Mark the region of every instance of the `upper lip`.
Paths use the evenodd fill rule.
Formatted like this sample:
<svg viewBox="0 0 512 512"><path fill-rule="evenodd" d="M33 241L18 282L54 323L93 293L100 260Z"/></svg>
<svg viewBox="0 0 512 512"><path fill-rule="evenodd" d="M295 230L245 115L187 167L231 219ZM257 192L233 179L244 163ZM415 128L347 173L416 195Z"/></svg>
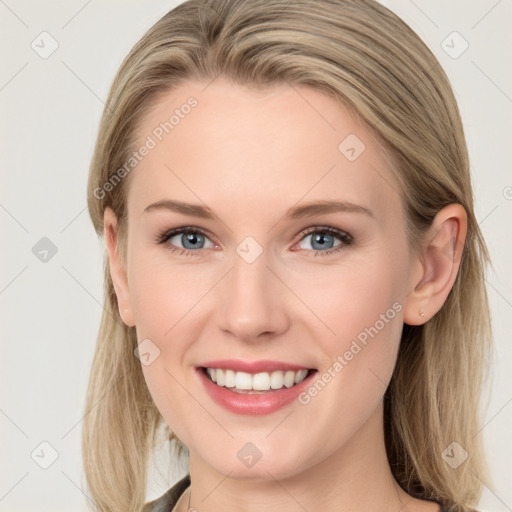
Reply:
<svg viewBox="0 0 512 512"><path fill-rule="evenodd" d="M287 370L298 371L304 369L311 369L301 365L278 361L272 360L247 361L231 359L222 360L208 361L200 364L199 367L211 368L228 369L249 373L270 372L277 370Z"/></svg>

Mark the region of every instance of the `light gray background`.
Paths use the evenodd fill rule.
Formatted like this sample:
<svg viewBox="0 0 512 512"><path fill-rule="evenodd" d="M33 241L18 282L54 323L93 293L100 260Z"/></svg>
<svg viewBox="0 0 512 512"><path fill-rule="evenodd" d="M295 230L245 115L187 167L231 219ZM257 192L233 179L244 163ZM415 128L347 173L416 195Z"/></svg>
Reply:
<svg viewBox="0 0 512 512"><path fill-rule="evenodd" d="M0 223L2 231L0 285L1 336L0 377L0 511L42 511L86 510L87 499L81 465L80 436L86 386L102 309L102 244L96 236L86 210L86 180L100 115L112 79L126 53L152 24L179 2L174 1L94 0L50 1L0 0L0 110L0 170ZM512 229L512 175L511 170L512 73L510 68L512 5L511 0L448 1L390 0L383 2L412 26L434 51L452 81L463 116L471 156L477 215L495 264L487 279L496 343L492 388L483 432L496 490L485 489L480 511L512 511L512 394L510 333L512 326L512 274L510 264ZM159 496L184 473L165 472L152 476L147 498ZM49 58L43 60L30 46L44 30L50 33L60 46ZM57 253L43 264L31 250L45 236L57 247ZM452 54L461 49L462 39L446 38L455 30L469 43L469 48L455 60L445 52L441 44L453 46ZM51 463L52 449L41 442L49 442L59 457L45 470L37 463Z"/></svg>

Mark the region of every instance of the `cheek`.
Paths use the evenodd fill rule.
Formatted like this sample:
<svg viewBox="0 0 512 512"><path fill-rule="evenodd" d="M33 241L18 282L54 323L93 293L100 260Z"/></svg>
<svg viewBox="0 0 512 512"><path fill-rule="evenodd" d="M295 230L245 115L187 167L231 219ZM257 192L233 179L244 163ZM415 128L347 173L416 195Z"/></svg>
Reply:
<svg viewBox="0 0 512 512"><path fill-rule="evenodd" d="M200 297L199 292L193 293L197 289L188 282L178 267L156 263L148 257L134 265L133 281L130 289L138 342L150 339L150 347L157 355L150 365L145 365L141 359L143 375L150 393L157 407L169 425L178 432L186 431L183 410L184 404L190 404L190 397L185 390L187 385L183 369L185 365L188 346L194 337L195 322L189 321L194 317L195 307Z"/></svg>
<svg viewBox="0 0 512 512"><path fill-rule="evenodd" d="M142 335L149 337L150 334L164 340L170 338L174 329L182 320L186 320L186 314L193 314L206 290L212 287L203 271L197 265L184 266L174 263L167 259L164 251L160 248L160 254L134 256L132 263L130 281L130 296L135 322Z"/></svg>
<svg viewBox="0 0 512 512"><path fill-rule="evenodd" d="M401 318L400 311L402 307L405 278L405 262L399 262L394 258L379 250L336 266L327 267L293 277L294 290L313 314L302 317L316 319L316 336L322 331L322 323L324 335L320 339L331 340L329 353L340 349L350 340L365 332L365 328L369 328L377 323L379 330L384 330L380 318L385 315L386 336L390 339L395 339L401 330ZM400 316L393 324L399 324L393 335L388 328L389 320L396 320L396 316ZM313 322L307 322L312 326Z"/></svg>
<svg viewBox="0 0 512 512"><path fill-rule="evenodd" d="M335 404L343 397L343 402L358 410L361 418L378 403L386 388L394 368L403 325L403 300L404 266L382 250L372 256L360 260L357 265L341 266L310 278L300 287L300 291L307 299L308 306L322 322L317 321L316 338L324 357L322 367L325 373L323 380L326 388L325 398ZM336 405L333 410L342 411L344 407Z"/></svg>
<svg viewBox="0 0 512 512"><path fill-rule="evenodd" d="M200 417L203 412L198 406L194 396L187 392L187 383L182 374L170 365L168 359L168 353L163 353L149 366L142 366L142 370L147 387L154 402L158 410L172 430L179 437L181 441L188 445L193 441L189 437L195 429L191 428L190 419Z"/></svg>
<svg viewBox="0 0 512 512"><path fill-rule="evenodd" d="M329 451L344 443L367 422L381 402L394 369L403 323L399 291L391 273L375 270L347 275L336 284L325 282L324 293L330 298L322 303L318 298L316 305L322 319L332 332L315 337L323 357L323 364L316 380L299 398L311 417L315 417L319 425L339 425L338 429L327 438L325 449Z"/></svg>
<svg viewBox="0 0 512 512"><path fill-rule="evenodd" d="M186 415L184 409L188 411L195 403L187 391L190 375L182 370L191 363L187 358L189 346L200 336L201 323L196 320L202 305L201 300L205 293L211 286L205 273L198 270L199 266L181 266L168 260L164 255L134 254L131 261L130 274L130 295L136 326L137 338L139 343L147 339L151 342L150 347L157 356L151 364L142 366L143 375L151 395L157 407L169 425L178 432L187 432ZM201 410L188 412L200 415ZM182 440L187 440L185 435Z"/></svg>

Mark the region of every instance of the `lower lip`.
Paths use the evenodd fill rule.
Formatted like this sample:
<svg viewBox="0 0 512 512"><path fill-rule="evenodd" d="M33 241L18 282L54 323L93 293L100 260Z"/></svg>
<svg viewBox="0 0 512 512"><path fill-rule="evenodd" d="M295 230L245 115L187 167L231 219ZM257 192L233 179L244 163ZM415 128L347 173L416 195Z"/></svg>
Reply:
<svg viewBox="0 0 512 512"><path fill-rule="evenodd" d="M237 393L223 386L219 386L211 381L207 376L202 368L197 368L200 378L206 390L212 399L218 404L230 411L238 414L253 415L258 415L269 414L276 411L292 402L307 386L309 386L317 371L313 371L301 382L289 388L285 387L279 390L275 390L259 394Z"/></svg>

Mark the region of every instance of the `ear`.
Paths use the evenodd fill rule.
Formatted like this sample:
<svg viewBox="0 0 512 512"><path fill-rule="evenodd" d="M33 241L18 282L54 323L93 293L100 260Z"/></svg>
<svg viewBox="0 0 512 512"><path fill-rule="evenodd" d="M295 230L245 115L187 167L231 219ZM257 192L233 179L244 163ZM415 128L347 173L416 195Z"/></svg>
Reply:
<svg viewBox="0 0 512 512"><path fill-rule="evenodd" d="M113 210L108 206L104 212L104 237L108 253L110 273L117 298L119 313L123 321L128 326L132 328L135 324L131 307L127 273L118 249L118 240L117 219Z"/></svg>
<svg viewBox="0 0 512 512"><path fill-rule="evenodd" d="M459 204L450 204L438 212L426 236L421 255L414 263L409 284L409 293L405 301L404 312L404 323L411 325L421 325L434 316L442 307L455 281L458 272L467 232L467 216L463 207ZM420 316L423 311L425 316Z"/></svg>

